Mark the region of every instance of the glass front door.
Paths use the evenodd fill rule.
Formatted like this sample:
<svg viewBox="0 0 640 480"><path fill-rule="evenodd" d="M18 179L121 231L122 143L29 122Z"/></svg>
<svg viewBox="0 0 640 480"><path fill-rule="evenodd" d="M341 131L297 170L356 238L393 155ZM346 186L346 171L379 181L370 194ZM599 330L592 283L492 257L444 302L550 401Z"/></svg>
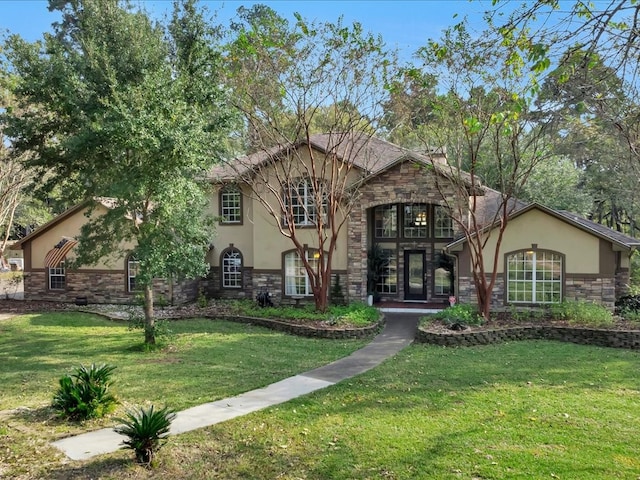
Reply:
<svg viewBox="0 0 640 480"><path fill-rule="evenodd" d="M425 251L405 251L404 266L404 278L405 300L426 300L426 288Z"/></svg>

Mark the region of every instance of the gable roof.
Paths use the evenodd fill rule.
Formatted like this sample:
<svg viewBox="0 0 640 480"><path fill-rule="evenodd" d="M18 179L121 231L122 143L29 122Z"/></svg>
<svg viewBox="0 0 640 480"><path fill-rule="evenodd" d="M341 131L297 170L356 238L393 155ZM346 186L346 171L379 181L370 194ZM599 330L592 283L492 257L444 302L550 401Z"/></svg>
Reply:
<svg viewBox="0 0 640 480"><path fill-rule="evenodd" d="M14 243L9 249L16 250L22 249L24 244L39 236L75 214L79 211L86 207L88 202L84 202L71 207L62 213L54 217L53 219L37 228L32 232Z"/></svg>
<svg viewBox="0 0 640 480"><path fill-rule="evenodd" d="M309 141L303 140L293 145L279 145L248 155L242 156L215 166L209 173L209 179L213 181L232 180L236 178L285 155L289 152L308 145L324 154L335 153L339 160L350 163L360 169L367 176L377 174L402 160L410 159L428 164L432 164L429 156L420 154L375 137L362 134L352 139L347 138L346 134L338 133L311 134ZM439 159L444 160L444 152L440 150L433 150L430 154Z"/></svg>
<svg viewBox="0 0 640 480"><path fill-rule="evenodd" d="M509 217L509 221L535 209L539 210L543 212L575 227L585 232L629 250L634 248L640 246L640 240L613 230L605 226L583 218L575 214L564 211L558 211L534 202L524 206L522 201L514 200L516 203L516 209ZM468 240L464 236L445 246L447 250L463 245ZM482 230L485 231L493 229L498 226L498 221Z"/></svg>
<svg viewBox="0 0 640 480"><path fill-rule="evenodd" d="M92 202L91 200L87 200L71 207L44 224L35 229L34 231L14 243L9 249L16 250L22 249L24 243L28 242L44 233L50 229L61 223L81 210L88 207ZM113 208L115 204L115 199L104 197L99 197L92 201L103 206L108 209Z"/></svg>

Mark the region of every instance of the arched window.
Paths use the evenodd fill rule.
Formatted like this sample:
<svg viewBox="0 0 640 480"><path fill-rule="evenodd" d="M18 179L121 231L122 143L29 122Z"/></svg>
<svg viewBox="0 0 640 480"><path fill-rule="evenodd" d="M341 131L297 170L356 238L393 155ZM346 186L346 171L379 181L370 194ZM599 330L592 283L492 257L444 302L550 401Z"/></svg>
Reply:
<svg viewBox="0 0 640 480"><path fill-rule="evenodd" d="M284 271L285 289L285 295L290 296L309 296L313 295L310 281L302 259L297 251L292 251L284 255L285 273ZM313 268L317 268L318 256L315 250L305 251L306 258Z"/></svg>
<svg viewBox="0 0 640 480"><path fill-rule="evenodd" d="M127 281L127 291L131 293L132 292L136 291L137 286L136 278L138 274L139 268L139 262L135 256L131 255L127 257L126 263Z"/></svg>
<svg viewBox="0 0 640 480"><path fill-rule="evenodd" d="M507 303L541 303L545 304L561 302L563 285L563 255L555 252L542 250L529 250L511 253L506 255L507 285Z"/></svg>
<svg viewBox="0 0 640 480"><path fill-rule="evenodd" d="M220 192L220 211L221 223L228 224L242 224L242 196L240 188L236 185L232 184L222 188Z"/></svg>
<svg viewBox="0 0 640 480"><path fill-rule="evenodd" d="M316 194L313 183L309 178L301 178L293 181L289 187L283 188L283 204L285 208L284 217L284 224L288 222L290 216L296 226L309 226L316 225L319 219L317 215L326 215L327 205L327 200L326 195L322 191L319 198Z"/></svg>
<svg viewBox="0 0 640 480"><path fill-rule="evenodd" d="M222 282L222 288L242 288L242 255L238 249L232 247L222 252L221 258Z"/></svg>

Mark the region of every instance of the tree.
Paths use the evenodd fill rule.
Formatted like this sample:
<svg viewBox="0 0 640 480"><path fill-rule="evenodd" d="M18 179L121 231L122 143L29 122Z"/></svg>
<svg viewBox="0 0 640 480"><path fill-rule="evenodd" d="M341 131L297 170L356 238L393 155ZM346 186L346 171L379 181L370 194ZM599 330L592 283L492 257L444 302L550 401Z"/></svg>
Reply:
<svg viewBox="0 0 640 480"><path fill-rule="evenodd" d="M256 156L236 160L232 165L273 220L282 235L290 239L304 265L313 292L316 308L323 311L327 308L333 258L339 234L358 198L358 190L351 185L359 174L353 160L366 146L382 114L381 103L384 99L387 71L393 63L393 55L385 50L381 39L364 32L360 24L345 26L341 22L317 24L308 23L299 16L293 27L267 7L259 6L249 11L241 9L242 22L235 24L228 54L235 105L242 113L248 133L250 149L263 159L261 164L252 163ZM316 258L308 258L307 243L313 248ZM321 131L323 137L313 136Z"/></svg>
<svg viewBox="0 0 640 480"><path fill-rule="evenodd" d="M54 34L46 34L42 42L29 43L16 36L8 38L6 53L18 78L14 92L19 105L25 113L21 115L6 114L8 133L17 152L32 151L27 165L49 175L42 188L46 191L56 186L73 198L78 197L94 207L97 201L107 199L110 207L105 215L90 217L82 229L75 264L91 264L102 258L132 254L140 263L136 281L144 291L145 343L155 344L155 328L153 314L153 279L158 278L193 278L206 273L205 252L210 240L212 221L202 213L206 202L204 180L206 171L225 154L225 138L234 121L219 76L221 57L216 47L216 35L193 0L177 1L168 27L152 22L144 12L133 10L128 3L117 0L51 0L48 8L62 11L62 22L54 25ZM124 251L125 241L135 245L131 251Z"/></svg>
<svg viewBox="0 0 640 480"><path fill-rule="evenodd" d="M514 64L484 36L477 39L471 38L464 22L446 30L441 41L431 41L417 53L423 63L420 69L412 68L422 77L438 78L440 94L430 99L431 122L420 125L425 152L432 151L431 144L435 141L437 147L446 147L449 165L432 165L445 175L435 175L442 200L452 213L452 217L465 238L470 251L471 271L480 313L488 319L491 306L491 296L497 277L497 268L502 239L510 217L519 204L517 200L532 172L550 153L544 144L544 126L534 123L530 112L532 99L529 86L522 78L520 66ZM495 190L485 188L482 175L490 177L490 184ZM491 237L495 238L493 250L487 248ZM453 196L448 194L451 188L455 191Z"/></svg>
<svg viewBox="0 0 640 480"><path fill-rule="evenodd" d="M9 144L5 133L6 123L0 119L0 236L0 265L5 266L4 254L12 230L17 210L25 193L25 188L29 182L30 176L27 170ZM13 80L6 67L4 62L0 62L0 111L12 109L14 101L10 91Z"/></svg>

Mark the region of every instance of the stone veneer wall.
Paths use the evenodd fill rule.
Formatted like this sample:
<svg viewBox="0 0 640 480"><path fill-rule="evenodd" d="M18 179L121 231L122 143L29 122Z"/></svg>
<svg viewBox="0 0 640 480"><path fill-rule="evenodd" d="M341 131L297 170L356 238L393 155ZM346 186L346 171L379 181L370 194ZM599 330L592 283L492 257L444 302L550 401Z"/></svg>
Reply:
<svg viewBox="0 0 640 480"><path fill-rule="evenodd" d="M615 277L604 278L574 274L567 274L565 280L565 299L592 301L600 303L612 310L615 307L616 293Z"/></svg>
<svg viewBox="0 0 640 480"><path fill-rule="evenodd" d="M628 294L629 293L630 277L630 272L628 268L619 268L615 274L615 295L616 299Z"/></svg>
<svg viewBox="0 0 640 480"><path fill-rule="evenodd" d="M76 299L86 297L88 303L98 304L103 303L128 304L136 301L136 295L125 291L125 271L110 272L85 270L66 273L66 288L62 290L51 290L47 288L48 280L46 271L38 270L25 274L24 281L25 300L38 300L75 303ZM199 280L188 280L173 285L165 280L155 280L154 285L155 300L159 303L163 299L172 304L180 304L195 300L198 296Z"/></svg>
<svg viewBox="0 0 640 480"><path fill-rule="evenodd" d="M221 283L221 271L220 267L212 267L207 277L202 279L202 287L207 296L211 298L239 299L250 298L254 298L253 280L253 269L248 267L242 268L242 288L222 288Z"/></svg>
<svg viewBox="0 0 640 480"><path fill-rule="evenodd" d="M422 203L444 205L443 197L440 191L444 193L448 201L452 203L455 198L455 192L454 187L441 184L439 191L433 169L421 164L417 164L407 161L393 167L364 184L360 189L360 201L359 206L354 207L350 213L347 232L348 240L348 251L349 281L345 289L350 299L365 300L367 291L367 253L369 245L367 219L367 211L376 206L397 203Z"/></svg>
<svg viewBox="0 0 640 480"><path fill-rule="evenodd" d="M475 283L473 277L469 277L461 276L456 283L456 287L458 290L456 294L457 303L473 304L477 304L477 297L475 287ZM493 288L491 304L492 308L504 307L504 280L503 275L498 274Z"/></svg>
<svg viewBox="0 0 640 480"><path fill-rule="evenodd" d="M565 274L564 298L571 300L581 300L599 303L612 310L613 310L616 298L616 278L602 278L591 275ZM473 277L459 277L458 282L459 290L456 295L460 303L474 304L477 303ZM504 279L502 274L498 274L492 294L492 308L499 308L504 307Z"/></svg>
<svg viewBox="0 0 640 480"><path fill-rule="evenodd" d="M618 348L640 349L640 331L626 331L554 326L524 326L520 327L502 328L484 331L443 333L429 332L419 329L416 336L418 342L455 347L493 344L508 341L541 339Z"/></svg>
<svg viewBox="0 0 640 480"><path fill-rule="evenodd" d="M230 298L240 299L244 298L255 299L258 293L264 291L268 291L272 300L276 305L283 304L314 303L313 297L309 296L297 301L290 297L283 296L283 284L282 271L255 270L250 268L245 268L243 274L243 289L220 289L220 278L219 269L217 266L204 281L204 288L208 295L213 298ZM339 274L345 300L347 300L346 285L347 274L342 271L333 271L331 278L331 285L335 285L336 277Z"/></svg>

